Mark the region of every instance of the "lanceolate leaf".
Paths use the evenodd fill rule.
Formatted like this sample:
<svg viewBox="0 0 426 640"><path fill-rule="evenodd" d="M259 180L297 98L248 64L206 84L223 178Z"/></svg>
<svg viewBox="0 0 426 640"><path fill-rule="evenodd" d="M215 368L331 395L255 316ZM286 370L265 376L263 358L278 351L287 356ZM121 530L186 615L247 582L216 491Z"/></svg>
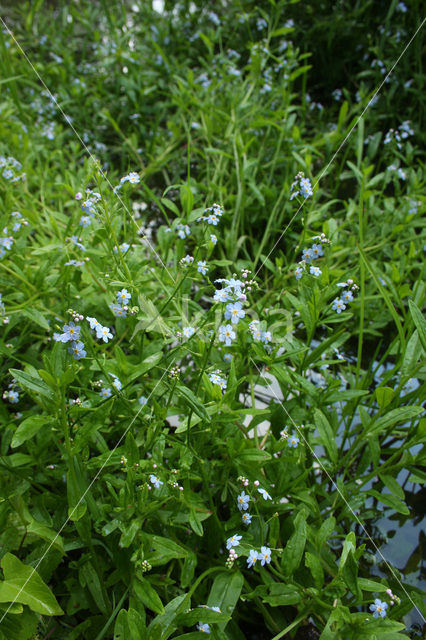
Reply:
<svg viewBox="0 0 426 640"><path fill-rule="evenodd" d="M33 568L23 563L15 556L7 552L3 557L0 563L4 576L4 581L0 582L0 602L11 602L15 601L29 606L34 612L49 616L62 615L63 611L57 602L55 596Z"/></svg>

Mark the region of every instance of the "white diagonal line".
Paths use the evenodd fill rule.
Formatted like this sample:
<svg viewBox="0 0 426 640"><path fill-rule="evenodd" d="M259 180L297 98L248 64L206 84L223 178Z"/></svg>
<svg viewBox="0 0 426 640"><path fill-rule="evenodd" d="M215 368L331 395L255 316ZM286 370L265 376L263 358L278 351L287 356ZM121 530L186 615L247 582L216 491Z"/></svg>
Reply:
<svg viewBox="0 0 426 640"><path fill-rule="evenodd" d="M67 123L70 127L87 153L94 162L96 160L87 146L73 125L70 118L66 114L51 92L25 52L1 16L0 15L0 20L24 57L36 75L39 80ZM166 271L175 284L175 280L160 256L151 243L146 235L140 237L142 237L148 244L151 250L159 260ZM118 193L114 192L117 197L129 216L134 225L136 226L139 232L140 228L127 206ZM113 186L106 175L99 166L99 171L102 177L113 191Z"/></svg>
<svg viewBox="0 0 426 640"><path fill-rule="evenodd" d="M321 172L313 187L314 189L318 184L322 177L334 160L369 107L393 71L422 27L426 20L425 17L422 22L403 50L402 52L374 93L372 97L358 118L341 143L329 162ZM263 266L266 261L275 249L283 237L305 203L307 201L304 200L290 220L274 245L259 267L253 277L255 277Z"/></svg>
<svg viewBox="0 0 426 640"><path fill-rule="evenodd" d="M284 410L289 419L311 453L324 473L325 473L335 489L343 500L355 519L361 527L365 535L371 543L386 565L395 579L425 623L426 620L412 599L392 567L385 558L367 531L364 525L350 505L339 488L336 483L321 462L321 461L309 443L303 432L294 421L288 412L283 403L278 397L268 379L264 376L259 368L252 358L250 358L257 370L259 375L268 385L273 394L278 401L280 405Z"/></svg>

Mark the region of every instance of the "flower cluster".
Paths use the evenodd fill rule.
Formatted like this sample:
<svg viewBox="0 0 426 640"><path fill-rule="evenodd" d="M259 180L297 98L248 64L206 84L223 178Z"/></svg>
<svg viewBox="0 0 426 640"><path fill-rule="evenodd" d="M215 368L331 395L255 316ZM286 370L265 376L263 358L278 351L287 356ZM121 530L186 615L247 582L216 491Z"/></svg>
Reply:
<svg viewBox="0 0 426 640"><path fill-rule="evenodd" d="M309 179L305 177L303 172L299 172L295 177L290 190L291 191L290 200L292 200L299 195L302 195L306 199L313 195L313 191L311 183Z"/></svg>
<svg viewBox="0 0 426 640"><path fill-rule="evenodd" d="M86 189L86 193L88 197L82 203L80 207L84 215L80 219L79 224L84 228L89 226L96 215L97 212L96 205L101 199L101 195L97 192L95 192L90 189ZM81 199L77 197L82 195L79 192L76 196L76 199Z"/></svg>
<svg viewBox="0 0 426 640"><path fill-rule="evenodd" d="M114 253L118 253L118 250L120 250L121 254L125 255L130 248L130 245L127 243L126 242L122 243L119 247L116 246L115 245L113 249Z"/></svg>
<svg viewBox="0 0 426 640"><path fill-rule="evenodd" d="M204 212L205 215L196 220L199 221L205 220L210 225L217 226L218 223L224 212L221 206L215 203L212 206L205 209Z"/></svg>
<svg viewBox="0 0 426 640"><path fill-rule="evenodd" d="M10 182L16 182L20 180L24 180L26 176L25 172L18 175L21 170L22 166L20 162L14 158L10 156L6 158L5 156L0 156L0 170L3 169L1 173L2 177Z"/></svg>
<svg viewBox="0 0 426 640"><path fill-rule="evenodd" d="M271 549L265 546L261 546L260 552L254 549L250 550L249 558L248 556L247 560L247 564L248 568L254 567L257 561L261 561L260 562L262 566L271 562Z"/></svg>
<svg viewBox="0 0 426 640"><path fill-rule="evenodd" d="M135 172L130 172L130 173L124 176L120 179L120 184L113 188L113 191L116 195L118 192L125 183L128 182L131 184L136 184L140 183L140 176Z"/></svg>
<svg viewBox="0 0 426 640"><path fill-rule="evenodd" d="M388 144L393 141L395 141L397 147L401 150L403 140L405 140L410 136L414 135L414 131L410 125L410 121L404 121L399 127L399 128L395 130L392 128L388 131L384 139L384 144Z"/></svg>
<svg viewBox="0 0 426 640"><path fill-rule="evenodd" d="M210 374L209 379L212 383L213 384L219 386L222 390L222 391L226 390L227 385L227 381L223 378L221 377L221 373L218 369L216 372Z"/></svg>
<svg viewBox="0 0 426 640"><path fill-rule="evenodd" d="M254 341L260 341L267 345L271 342L272 336L270 331L262 331L259 326L259 321L255 320L249 324L249 330L252 336Z"/></svg>
<svg viewBox="0 0 426 640"><path fill-rule="evenodd" d="M189 266L193 264L194 260L195 259L191 256L187 254L185 257L180 260L180 264L183 266Z"/></svg>
<svg viewBox="0 0 426 640"><path fill-rule="evenodd" d="M2 397L6 400L7 399L11 404L15 404L18 403L19 399L19 392L17 389L16 381L17 380L13 379L12 383L8 385L8 389L4 392Z"/></svg>
<svg viewBox="0 0 426 640"><path fill-rule="evenodd" d="M9 227L5 226L2 231L5 237L0 237L0 259L4 257L7 251L10 251L12 247L15 240L13 236L9 234ZM24 220L21 213L17 211L11 212L12 233L18 233L23 225L28 225L28 221Z"/></svg>
<svg viewBox="0 0 426 640"><path fill-rule="evenodd" d="M295 276L298 281L303 276L305 264L309 264L315 259L322 257L324 253L323 245L331 244L323 232L319 236L315 236L312 240L318 240L311 247L303 250L302 255L302 260L299 262L299 266L295 270ZM315 277L319 277L322 273L321 269L311 264L309 272Z"/></svg>
<svg viewBox="0 0 426 640"><path fill-rule="evenodd" d="M86 319L89 323L91 329L96 331L96 338L101 339L107 344L109 340L113 338L113 336L108 327L102 325L98 322L96 318L92 317L86 317Z"/></svg>
<svg viewBox="0 0 426 640"><path fill-rule="evenodd" d="M177 231L177 235L182 239L184 239L190 235L190 227L187 225L183 225L185 224L178 223L176 227Z"/></svg>
<svg viewBox="0 0 426 640"><path fill-rule="evenodd" d="M332 304L332 309L339 314L346 309L347 304L353 301L353 292L357 291L359 287L349 278L347 282L337 283L337 286L343 289L342 295L334 300Z"/></svg>
<svg viewBox="0 0 426 640"><path fill-rule="evenodd" d="M74 359L79 360L87 355L86 351L85 351L83 342L79 339L80 337L81 327L73 321L70 321L68 325L64 323L62 330L62 334L54 333L53 339L58 342L66 343L70 342L71 344L68 349L68 352L72 355ZM76 321L80 320L80 316L74 315L73 316Z"/></svg>
<svg viewBox="0 0 426 640"><path fill-rule="evenodd" d="M113 313L117 317L127 318L128 307L128 304L131 298L131 294L124 287L122 290L116 293L117 303L110 303L110 307Z"/></svg>

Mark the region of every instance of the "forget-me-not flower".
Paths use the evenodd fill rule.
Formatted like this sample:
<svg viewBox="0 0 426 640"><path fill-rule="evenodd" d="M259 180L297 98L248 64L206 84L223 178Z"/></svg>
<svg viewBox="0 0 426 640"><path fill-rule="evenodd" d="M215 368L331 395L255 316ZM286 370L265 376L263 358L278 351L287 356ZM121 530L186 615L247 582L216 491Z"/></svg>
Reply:
<svg viewBox="0 0 426 640"><path fill-rule="evenodd" d="M245 312L242 308L242 304L239 302L231 303L226 306L225 317L226 319L230 319L233 324L238 324L239 320L245 317Z"/></svg>
<svg viewBox="0 0 426 640"><path fill-rule="evenodd" d="M375 599L375 603L370 605L370 609L373 613L373 617L375 618L382 617L382 618L386 617L388 605L386 602L383 602L379 599Z"/></svg>
<svg viewBox="0 0 426 640"><path fill-rule="evenodd" d="M237 501L238 507L240 511L249 509L248 508L248 504L250 500L250 496L244 493L246 492L242 491L242 493L237 497Z"/></svg>

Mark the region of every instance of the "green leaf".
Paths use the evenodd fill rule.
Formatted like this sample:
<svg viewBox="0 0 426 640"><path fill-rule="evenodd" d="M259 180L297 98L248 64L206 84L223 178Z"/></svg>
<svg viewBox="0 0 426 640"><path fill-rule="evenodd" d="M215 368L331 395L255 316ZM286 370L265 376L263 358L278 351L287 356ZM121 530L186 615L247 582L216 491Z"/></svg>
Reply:
<svg viewBox="0 0 426 640"><path fill-rule="evenodd" d="M154 612L158 614L164 614L165 610L160 598L155 590L150 583L146 578L141 577L134 580L133 585L133 589L135 593L137 598L149 609Z"/></svg>
<svg viewBox="0 0 426 640"><path fill-rule="evenodd" d="M315 424L318 430L321 442L325 448L332 462L336 464L338 457L338 452L335 437L332 429L327 419L324 415L319 409L315 409L314 414Z"/></svg>
<svg viewBox="0 0 426 640"><path fill-rule="evenodd" d="M392 388L384 386L386 387L378 387L375 392L377 401L380 408L385 408L389 404L390 404L394 396L394 391Z"/></svg>
<svg viewBox="0 0 426 640"><path fill-rule="evenodd" d="M391 411L377 420L368 430L369 434L382 433L386 432L389 429L399 423L409 422L408 421L422 413L423 407L411 406L400 407Z"/></svg>
<svg viewBox="0 0 426 640"><path fill-rule="evenodd" d="M386 505L398 512L405 515L409 515L410 512L407 506L397 498L395 496L388 494L383 494L373 489L369 489L366 493L376 498L381 502Z"/></svg>
<svg viewBox="0 0 426 640"><path fill-rule="evenodd" d="M160 199L161 203L174 213L179 217L180 216L180 212L178 208L175 204L174 202L167 198L164 197Z"/></svg>
<svg viewBox="0 0 426 640"><path fill-rule="evenodd" d="M335 517L331 516L325 520L322 524L316 537L318 549L320 549L324 544L332 535L335 529L336 523Z"/></svg>
<svg viewBox="0 0 426 640"><path fill-rule="evenodd" d="M156 617L150 624L148 628L149 632L148 636L150 640L157 640L160 638L168 638L169 636L177 627L174 623L176 616L188 609L190 602L188 595L184 595L178 596L168 603L164 609L164 614Z"/></svg>
<svg viewBox="0 0 426 640"><path fill-rule="evenodd" d="M358 564L355 559L354 553L351 549L347 554L346 560L342 569L339 568L339 573L348 587L355 596L360 600L362 596L360 589L358 585Z"/></svg>
<svg viewBox="0 0 426 640"><path fill-rule="evenodd" d="M189 515L189 523L194 532L199 536L203 536L204 530L201 522L197 516L197 515L194 509L191 509Z"/></svg>
<svg viewBox="0 0 426 640"><path fill-rule="evenodd" d="M28 307L21 310L21 314L42 328L43 330L47 331L51 330L48 322L41 312L36 309L32 307Z"/></svg>
<svg viewBox="0 0 426 640"><path fill-rule="evenodd" d="M368 579L362 578L358 578L358 584L361 589L365 591L372 592L384 592L388 589L387 585Z"/></svg>
<svg viewBox="0 0 426 640"><path fill-rule="evenodd" d="M315 586L319 589L323 588L324 580L324 571L321 562L317 556L309 552L305 552L305 565L309 568L311 572L315 582Z"/></svg>
<svg viewBox="0 0 426 640"><path fill-rule="evenodd" d="M37 415L33 415L23 420L19 425L12 439L11 443L11 447L14 448L18 447L24 442L29 439L33 438L36 433L49 421L49 417Z"/></svg>
<svg viewBox="0 0 426 640"><path fill-rule="evenodd" d="M18 615L15 614L19 612L12 612L13 608L3 619L3 613L0 608L1 625L0 630L0 640L28 640L33 639L39 623L39 617L29 610L25 609Z"/></svg>
<svg viewBox="0 0 426 640"><path fill-rule="evenodd" d="M417 329L420 340L426 353L426 321L421 311L413 301L409 299L409 308L415 325Z"/></svg>
<svg viewBox="0 0 426 640"><path fill-rule="evenodd" d="M405 494L403 490L400 485L394 477L386 474L379 473L380 478L386 487L390 490L393 495L402 500L405 500Z"/></svg>
<svg viewBox="0 0 426 640"><path fill-rule="evenodd" d="M145 542L146 540L146 548L152 549L154 550L145 554L145 557L152 566L159 566L165 564L171 560L177 558L184 558L188 554L187 550L170 539L164 537L146 534L141 534Z"/></svg>
<svg viewBox="0 0 426 640"><path fill-rule="evenodd" d="M6 553L1 560L0 565L3 570L5 580L0 583L0 602L11 602L15 601L29 606L32 611L49 616L62 615L63 611L57 602L55 596L33 568L23 563L16 557L10 553Z"/></svg>
<svg viewBox="0 0 426 640"><path fill-rule="evenodd" d="M129 611L121 609L117 616L114 628L114 633L113 640L144 640L146 637L146 628L142 618L138 612L134 609L130 608Z"/></svg>
<svg viewBox="0 0 426 640"><path fill-rule="evenodd" d="M280 583L273 583L268 586L269 594L262 597L263 601L271 606L280 606L293 605L299 603L301 600L301 596L298 589L295 585L288 585Z"/></svg>
<svg viewBox="0 0 426 640"><path fill-rule="evenodd" d="M204 406L200 402L195 394L188 388L181 385L176 385L176 392L193 411L203 420L209 423L211 419Z"/></svg>
<svg viewBox="0 0 426 640"><path fill-rule="evenodd" d="M49 542L59 550L63 554L65 553L64 548L63 541L61 537L54 530L47 526L33 519L27 527L27 532L34 535L39 537Z"/></svg>
<svg viewBox="0 0 426 640"><path fill-rule="evenodd" d="M101 612L105 614L108 609L108 605L104 597L99 576L93 566L90 562L86 562L79 570L79 576L81 584L86 584L97 606Z"/></svg>
<svg viewBox="0 0 426 640"><path fill-rule="evenodd" d="M243 574L238 571L234 573L221 573L215 577L207 602L208 606L218 606L222 613L232 616L233 611L239 599L244 582ZM224 622L217 625L219 629L223 630L228 623Z"/></svg>
<svg viewBox="0 0 426 640"><path fill-rule="evenodd" d="M20 370L14 369L10 369L11 374L24 389L32 391L37 393L52 400L54 396L51 390L45 382L37 375L37 377L29 374Z"/></svg>
<svg viewBox="0 0 426 640"><path fill-rule="evenodd" d="M299 567L303 554L306 542L307 533L306 520L306 515L304 509L296 515L294 522L294 532L288 541L282 555L281 565L284 572L287 577L292 576L295 570Z"/></svg>
<svg viewBox="0 0 426 640"><path fill-rule="evenodd" d="M239 452L235 458L235 460L241 463L259 463L261 464L271 459L272 457L268 452L252 447Z"/></svg>
<svg viewBox="0 0 426 640"><path fill-rule="evenodd" d="M184 561L181 573L181 585L183 589L187 588L192 581L194 576L195 569L197 565L197 556L193 551L189 551Z"/></svg>

